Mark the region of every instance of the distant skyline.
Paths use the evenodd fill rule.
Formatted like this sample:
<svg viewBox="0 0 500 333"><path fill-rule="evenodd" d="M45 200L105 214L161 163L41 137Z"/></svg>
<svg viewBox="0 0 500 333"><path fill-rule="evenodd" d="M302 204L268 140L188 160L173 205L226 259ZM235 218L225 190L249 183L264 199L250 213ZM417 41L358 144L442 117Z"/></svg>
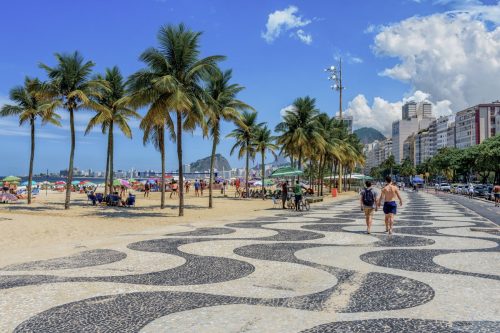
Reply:
<svg viewBox="0 0 500 333"><path fill-rule="evenodd" d="M4 18L0 22L2 50L0 54L0 106L9 102L8 95L11 88L22 83L26 75L47 79L37 63L55 64L54 53L80 51L86 59L94 61L96 74L117 64L126 77L144 66L137 58L147 47L156 46L156 35L160 25L184 23L194 31L204 31L201 40L202 56L220 54L228 57L220 67L233 69L234 82L247 87L238 97L259 111L259 121L267 122L272 129L280 120L280 112L292 103L295 98L309 95L316 98L318 108L332 116L338 111L338 94L331 90L323 69L336 63L341 56L344 62L344 111L354 117L354 128L373 127L388 135L392 121L401 118L401 105L408 99L429 100L438 114L450 114L471 105L500 99L500 5L499 1L457 0L311 1L223 1L123 0L70 2L57 0L47 2L20 0L0 4ZM60 109L64 127L37 126L35 173L66 169L69 153L68 113ZM27 173L29 153L29 127L19 128L16 118L0 118L0 175ZM160 169L160 157L151 145L143 146L141 133L136 120L133 124L133 141L117 133L115 141L115 169ZM77 136L75 166L84 169L105 170L106 139L97 129L85 137L83 132L93 112L81 111L76 114ZM184 136L185 163L191 163L210 154L211 141L202 137L200 131ZM224 138L217 149L235 168L245 163L228 154L234 141ZM175 170L177 162L175 146L170 141L167 146L167 170ZM233 127L225 123L221 128L225 136Z"/></svg>

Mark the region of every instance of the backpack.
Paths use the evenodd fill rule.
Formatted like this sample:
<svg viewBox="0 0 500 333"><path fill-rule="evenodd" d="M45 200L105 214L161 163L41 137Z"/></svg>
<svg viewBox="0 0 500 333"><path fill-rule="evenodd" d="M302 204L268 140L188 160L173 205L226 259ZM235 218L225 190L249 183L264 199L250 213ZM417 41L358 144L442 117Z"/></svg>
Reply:
<svg viewBox="0 0 500 333"><path fill-rule="evenodd" d="M374 194L371 189L365 189L362 196L363 205L366 206L372 207L373 206L375 202L375 198Z"/></svg>

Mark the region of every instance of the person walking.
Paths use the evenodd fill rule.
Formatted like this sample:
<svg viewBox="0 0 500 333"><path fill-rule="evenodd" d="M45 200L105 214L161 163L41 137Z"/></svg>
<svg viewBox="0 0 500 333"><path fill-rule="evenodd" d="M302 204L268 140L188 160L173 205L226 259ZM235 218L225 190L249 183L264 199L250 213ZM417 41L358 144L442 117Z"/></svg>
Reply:
<svg viewBox="0 0 500 333"><path fill-rule="evenodd" d="M286 209L286 202L288 198L288 185L289 185L288 181L286 181L282 183L281 190L282 208L285 209Z"/></svg>
<svg viewBox="0 0 500 333"><path fill-rule="evenodd" d="M377 194L373 188L371 181L366 181L365 184L366 188L362 190L360 194L360 199L361 211L363 211L365 215L367 230L367 234L371 234L371 228L373 220L374 211L377 211L377 207L376 202L377 198Z"/></svg>
<svg viewBox="0 0 500 333"><path fill-rule="evenodd" d="M296 180L296 183L294 187L295 208L296 212L300 210L300 203L302 199L302 189L306 189L305 187L300 184L299 180Z"/></svg>
<svg viewBox="0 0 500 333"><path fill-rule="evenodd" d="M149 197L150 187L150 185L147 181L144 188L144 197Z"/></svg>
<svg viewBox="0 0 500 333"><path fill-rule="evenodd" d="M403 204L398 188L392 184L392 179L389 175L385 178L386 182L386 186L382 190L377 203L377 207L381 207L382 198L384 198L384 202L383 209L385 216L385 222L386 230L389 234L393 234L393 229L394 219L397 212L397 205L395 201L396 197L399 199L400 206L404 205Z"/></svg>
<svg viewBox="0 0 500 333"><path fill-rule="evenodd" d="M194 184L195 192L195 196L198 197L199 197L200 183L198 180L199 179L196 179Z"/></svg>
<svg viewBox="0 0 500 333"><path fill-rule="evenodd" d="M468 189L468 195L470 199L473 199L474 193L474 187L472 183L470 183Z"/></svg>
<svg viewBox="0 0 500 333"><path fill-rule="evenodd" d="M500 207L500 182L497 182L493 189L494 196L495 202L495 207Z"/></svg>

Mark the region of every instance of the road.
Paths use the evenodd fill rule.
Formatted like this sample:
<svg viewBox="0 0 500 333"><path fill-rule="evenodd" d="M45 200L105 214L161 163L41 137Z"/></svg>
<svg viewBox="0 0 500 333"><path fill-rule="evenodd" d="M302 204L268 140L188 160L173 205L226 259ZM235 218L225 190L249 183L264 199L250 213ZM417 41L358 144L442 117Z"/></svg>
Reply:
<svg viewBox="0 0 500 333"><path fill-rule="evenodd" d="M500 226L500 207L495 207L494 202L492 201L486 201L479 199L470 199L465 196L446 193L439 193L440 196L444 196L451 199L460 204L472 210L478 214L494 222L498 226Z"/></svg>

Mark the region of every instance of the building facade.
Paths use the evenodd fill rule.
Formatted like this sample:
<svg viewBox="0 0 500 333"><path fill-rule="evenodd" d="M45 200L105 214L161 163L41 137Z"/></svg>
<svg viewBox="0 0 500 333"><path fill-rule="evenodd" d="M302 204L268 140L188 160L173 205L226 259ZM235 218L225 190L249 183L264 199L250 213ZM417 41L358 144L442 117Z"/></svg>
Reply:
<svg viewBox="0 0 500 333"><path fill-rule="evenodd" d="M406 103L405 103L402 108L402 118L403 120L407 120L412 118L416 118L417 116L417 104L415 101L411 101Z"/></svg>
<svg viewBox="0 0 500 333"><path fill-rule="evenodd" d="M456 148L465 148L479 144L486 139L496 135L497 131L496 126L496 118L499 113L500 115L500 101L496 101L488 104L479 104L458 112L457 112L455 120L456 140Z"/></svg>
<svg viewBox="0 0 500 333"><path fill-rule="evenodd" d="M449 117L445 116L441 116L443 117L439 117L436 121L436 129L435 146L435 150L436 152L443 148L447 147L448 146L448 142L447 135L449 123Z"/></svg>

